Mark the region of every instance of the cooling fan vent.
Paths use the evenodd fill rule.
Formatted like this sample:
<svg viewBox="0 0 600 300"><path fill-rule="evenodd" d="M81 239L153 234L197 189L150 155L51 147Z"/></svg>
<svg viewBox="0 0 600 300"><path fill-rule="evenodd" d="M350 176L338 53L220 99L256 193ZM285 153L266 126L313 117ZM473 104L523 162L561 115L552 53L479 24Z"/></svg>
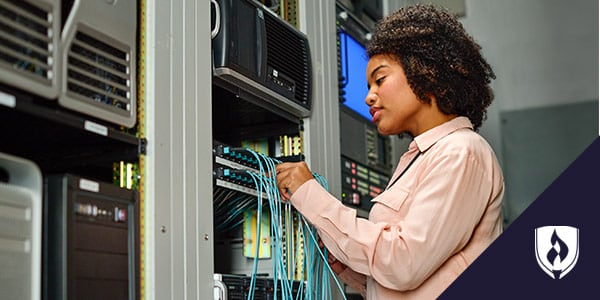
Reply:
<svg viewBox="0 0 600 300"><path fill-rule="evenodd" d="M120 49L106 43L78 30L68 52L67 81L67 90L81 97L111 106L117 109L129 112L132 108L131 103L132 99L131 82L131 62L130 49Z"/></svg>
<svg viewBox="0 0 600 300"><path fill-rule="evenodd" d="M268 50L267 63L288 76L293 80L296 86L294 93L294 99L301 103L309 104L310 100L310 82L311 78L310 61L310 54L308 50L307 41L290 30L281 22L277 22L273 16L266 14L265 19L265 23L267 27L267 46Z"/></svg>
<svg viewBox="0 0 600 300"><path fill-rule="evenodd" d="M55 63L53 56L56 49L52 43L54 35L59 33L53 31L53 22L60 21L52 14L51 10L45 10L21 0L8 0L4 1L0 0L0 67L16 70L18 72L35 78L47 85L52 85L52 79L57 75L52 71Z"/></svg>

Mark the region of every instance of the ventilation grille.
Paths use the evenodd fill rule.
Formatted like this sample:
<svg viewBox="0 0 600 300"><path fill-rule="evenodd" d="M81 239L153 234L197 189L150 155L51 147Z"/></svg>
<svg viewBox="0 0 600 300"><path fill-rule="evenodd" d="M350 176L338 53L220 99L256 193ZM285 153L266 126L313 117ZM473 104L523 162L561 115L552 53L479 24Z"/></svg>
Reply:
<svg viewBox="0 0 600 300"><path fill-rule="evenodd" d="M67 79L67 90L80 96L101 103L108 105L121 110L127 111L131 111L131 60L128 52L118 49L80 31L77 32L68 52Z"/></svg>
<svg viewBox="0 0 600 300"><path fill-rule="evenodd" d="M310 57L308 41L277 19L268 13L265 13L265 19L267 38L267 64L271 66L278 71L295 81L295 100L301 103L310 104Z"/></svg>
<svg viewBox="0 0 600 300"><path fill-rule="evenodd" d="M44 83L51 85L54 75L52 71L54 65L53 54L55 50L52 44L53 34L59 34L52 31L52 24L56 21L51 12L38 7L21 0L0 0L0 64L27 74L29 74L41 79Z"/></svg>

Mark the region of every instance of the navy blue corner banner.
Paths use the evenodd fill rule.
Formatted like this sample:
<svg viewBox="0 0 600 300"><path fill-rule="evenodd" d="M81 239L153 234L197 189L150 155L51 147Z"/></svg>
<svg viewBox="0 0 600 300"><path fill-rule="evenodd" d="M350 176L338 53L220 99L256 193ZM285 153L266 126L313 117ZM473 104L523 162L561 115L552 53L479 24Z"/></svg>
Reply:
<svg viewBox="0 0 600 300"><path fill-rule="evenodd" d="M599 136L557 179L554 183L543 192L469 268L441 295L441 299L600 299L600 208L600 140Z"/></svg>

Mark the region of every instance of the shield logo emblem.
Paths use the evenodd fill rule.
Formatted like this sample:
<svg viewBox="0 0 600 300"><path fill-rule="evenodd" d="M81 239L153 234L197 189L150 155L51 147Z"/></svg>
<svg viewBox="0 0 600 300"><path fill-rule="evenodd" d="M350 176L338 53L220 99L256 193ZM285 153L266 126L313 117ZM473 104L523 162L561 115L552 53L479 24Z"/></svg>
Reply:
<svg viewBox="0 0 600 300"><path fill-rule="evenodd" d="M541 269L553 279L561 279L572 270L577 262L579 254L579 228L568 226L544 226L535 229L535 246L537 262Z"/></svg>

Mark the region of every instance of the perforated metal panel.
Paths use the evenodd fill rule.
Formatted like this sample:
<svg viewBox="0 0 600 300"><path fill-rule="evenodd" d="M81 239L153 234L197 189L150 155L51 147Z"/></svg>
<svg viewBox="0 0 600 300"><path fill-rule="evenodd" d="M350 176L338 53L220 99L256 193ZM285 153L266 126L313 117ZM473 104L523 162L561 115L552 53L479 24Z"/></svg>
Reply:
<svg viewBox="0 0 600 300"><path fill-rule="evenodd" d="M56 99L59 87L59 76L58 72L59 60L58 48L60 35L60 2L56 0L0 0L0 83L17 87L48 99Z"/></svg>
<svg viewBox="0 0 600 300"><path fill-rule="evenodd" d="M68 108L120 125L131 127L135 126L137 116L136 107L136 58L137 8L136 1L75 1L68 12L62 35L61 45L64 79L61 85L59 103Z"/></svg>

